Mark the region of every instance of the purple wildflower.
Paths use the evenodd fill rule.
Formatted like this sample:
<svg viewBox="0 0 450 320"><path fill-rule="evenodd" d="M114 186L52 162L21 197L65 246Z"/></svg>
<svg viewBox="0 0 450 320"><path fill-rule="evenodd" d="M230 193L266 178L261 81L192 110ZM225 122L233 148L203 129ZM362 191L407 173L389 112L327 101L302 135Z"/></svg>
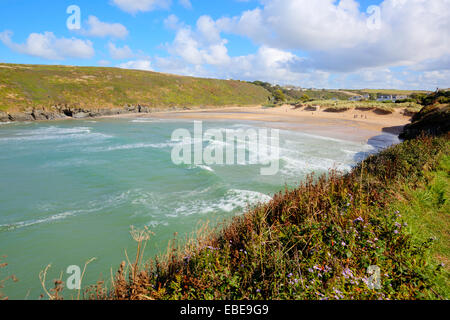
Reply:
<svg viewBox="0 0 450 320"><path fill-rule="evenodd" d="M361 217L359 217L352 222L354 223L360 222L364 223L364 219Z"/></svg>
<svg viewBox="0 0 450 320"><path fill-rule="evenodd" d="M350 279L354 278L353 272L348 268L345 268L343 271L342 275L343 273L343 275L346 279Z"/></svg>

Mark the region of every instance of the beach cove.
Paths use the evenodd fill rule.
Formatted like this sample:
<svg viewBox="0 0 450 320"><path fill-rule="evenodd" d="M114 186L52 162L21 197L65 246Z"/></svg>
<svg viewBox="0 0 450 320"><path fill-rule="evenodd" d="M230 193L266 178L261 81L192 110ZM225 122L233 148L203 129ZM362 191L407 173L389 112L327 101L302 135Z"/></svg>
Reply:
<svg viewBox="0 0 450 320"><path fill-rule="evenodd" d="M155 233L145 253L147 258L164 251L176 232L181 240L207 220L213 225L245 211L249 206L270 200L274 194L288 186L293 188L310 173L324 173L333 168L346 172L368 155L399 141L397 136L374 127L359 125L357 121L333 119L318 119L303 117L287 119L271 110L251 109L229 108L221 110L162 113L147 115L129 115L112 118L3 124L0 128L0 144L3 151L0 156L2 182L1 189L0 241L8 258L9 269L21 280L5 290L8 295L15 298L36 297L42 292L38 277L39 272L52 262L49 278L56 277L70 265L83 265L89 258L96 257L96 261L90 265L85 279L86 283L110 279L110 269L116 270L118 261L125 260L125 250L132 256L135 245L129 234L130 226L142 227L147 226ZM221 129L280 128L280 171L276 176L259 176L260 165L209 166L203 165L175 165L171 162L170 153L176 142L171 141L171 133L178 128L193 130L194 120L203 120L204 127ZM203 141L205 147L212 141Z"/></svg>

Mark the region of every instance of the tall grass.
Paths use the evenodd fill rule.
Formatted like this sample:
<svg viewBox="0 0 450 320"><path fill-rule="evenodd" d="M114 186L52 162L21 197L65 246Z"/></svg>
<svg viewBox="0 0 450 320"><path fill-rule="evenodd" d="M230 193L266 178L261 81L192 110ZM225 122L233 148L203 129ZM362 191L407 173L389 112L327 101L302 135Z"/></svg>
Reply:
<svg viewBox="0 0 450 320"><path fill-rule="evenodd" d="M402 103L394 103L390 102L386 103L374 101L348 101L326 100L320 100L316 101L310 101L303 104L307 107L320 106L323 111L330 112L342 112L347 111L353 109L369 111L372 110L379 113L388 114L394 113L396 109L403 109L410 113L415 113L419 112L422 107L418 104L412 102Z"/></svg>

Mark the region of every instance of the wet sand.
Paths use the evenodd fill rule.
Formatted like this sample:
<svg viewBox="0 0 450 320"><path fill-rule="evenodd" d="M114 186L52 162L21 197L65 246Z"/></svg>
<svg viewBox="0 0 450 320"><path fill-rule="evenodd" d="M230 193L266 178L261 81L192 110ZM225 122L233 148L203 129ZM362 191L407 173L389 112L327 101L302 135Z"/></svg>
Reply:
<svg viewBox="0 0 450 320"><path fill-rule="evenodd" d="M367 111L351 110L344 112L337 113L318 111L305 111L301 109L294 109L290 104L275 108L264 108L260 106L246 107L232 107L176 111L161 112L150 114L135 114L121 115L118 117L135 118L176 119L207 120L225 120L258 121L263 122L272 127L287 130L297 130L309 133L363 142L383 133L399 134L404 126L410 122L411 117L403 115L397 110L394 114L383 115L377 114L372 111Z"/></svg>

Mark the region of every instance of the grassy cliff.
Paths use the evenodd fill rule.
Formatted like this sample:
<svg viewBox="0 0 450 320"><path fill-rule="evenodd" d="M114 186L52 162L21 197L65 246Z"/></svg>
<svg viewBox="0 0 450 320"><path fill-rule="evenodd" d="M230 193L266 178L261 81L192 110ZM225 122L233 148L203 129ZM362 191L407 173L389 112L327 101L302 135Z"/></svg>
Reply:
<svg viewBox="0 0 450 320"><path fill-rule="evenodd" d="M0 64L0 110L7 111L23 111L35 108L46 109L56 105L62 105L74 108L90 109L123 107L125 105L142 105L160 108L171 107L243 105L261 104L267 102L269 93L262 87L239 81L207 79L179 76L145 71L129 70L113 68L34 65Z"/></svg>
<svg viewBox="0 0 450 320"><path fill-rule="evenodd" d="M450 295L449 251L450 143L448 134L440 137L420 137L412 139L368 158L348 174L343 175L333 172L326 176L309 178L297 188L278 193L271 202L257 207L215 231L202 230L186 244L179 245L176 240L171 242L165 256L142 263L142 249L151 235L147 230L133 231L132 236L139 244L135 259L121 265L110 290L105 290L101 283L88 289L85 297L93 299L186 299L191 300L202 299L333 299L448 299ZM376 266L380 272L380 288L370 288L369 266Z"/></svg>
<svg viewBox="0 0 450 320"><path fill-rule="evenodd" d="M434 135L440 135L450 131L450 104L433 104L423 108L423 109L412 118L412 123L406 126L403 132L400 137L404 139L410 139L414 138L423 133Z"/></svg>
<svg viewBox="0 0 450 320"><path fill-rule="evenodd" d="M450 299L450 214L450 135L445 127L429 131L447 112L445 107L434 106L423 109L415 118L412 125L419 121L420 125L408 140L370 157L344 176L334 171L320 177L312 176L295 189L281 192L268 204L258 206L215 231L201 232L186 244L178 246L176 240L171 243L166 255L143 264L137 251L135 263L122 264L114 279L113 289L98 295L98 286L88 291L87 298L128 299L277 299ZM371 275L367 271L374 266L380 271L380 288L369 287ZM143 230L139 237L134 237L140 246L149 239L147 231Z"/></svg>
<svg viewBox="0 0 450 320"><path fill-rule="evenodd" d="M350 173L343 175L333 171L321 177L311 176L296 189L279 192L271 202L252 209L223 226L211 231L201 230L189 242L180 244L175 240L170 243L166 255L143 264L140 250L152 235L147 230L133 231L133 238L139 243L136 258L121 265L113 280L111 289L99 290L101 283L88 289L85 297L93 299L185 299L189 300L202 299L313 299L389 299L450 299L450 136L448 130L432 131L424 129L404 142L370 157L354 168ZM432 127L435 120L440 118L433 115L442 108L425 108L414 118L427 128ZM380 288L370 287L371 275L367 272L374 266L379 270Z"/></svg>
<svg viewBox="0 0 450 320"><path fill-rule="evenodd" d="M138 245L133 256L127 256L107 287L103 281L87 288L83 297L87 299L118 299L151 300L184 299L190 300L217 299L237 300L284 299L333 299L450 299L450 214L450 136L447 130L427 137L421 133L402 143L369 157L345 175L334 171L319 177L311 176L298 187L275 195L272 201L254 208L213 230L204 227L186 241L173 240L169 244L166 254L144 262L143 257L146 246L152 235L148 229L132 230L131 235ZM370 288L371 275L367 271L374 266L380 271L380 288ZM49 291L52 299L61 297L62 281L55 281L55 288ZM433 110L424 109L416 119L422 119Z"/></svg>

